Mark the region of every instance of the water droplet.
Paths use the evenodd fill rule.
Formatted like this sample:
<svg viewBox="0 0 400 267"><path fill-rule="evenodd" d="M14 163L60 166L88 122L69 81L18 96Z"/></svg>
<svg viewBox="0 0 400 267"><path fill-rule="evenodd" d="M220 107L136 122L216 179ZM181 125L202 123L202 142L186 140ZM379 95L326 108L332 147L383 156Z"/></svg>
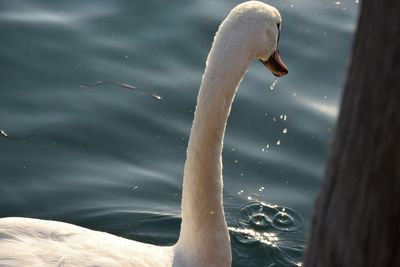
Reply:
<svg viewBox="0 0 400 267"><path fill-rule="evenodd" d="M287 133L287 128L285 128L281 131L285 134Z"/></svg>
<svg viewBox="0 0 400 267"><path fill-rule="evenodd" d="M275 87L279 79L280 78L276 78L273 82L270 87L270 90L274 90Z"/></svg>
<svg viewBox="0 0 400 267"><path fill-rule="evenodd" d="M340 5L341 3L342 2L338 1L333 4L337 5Z"/></svg>
<svg viewBox="0 0 400 267"><path fill-rule="evenodd" d="M161 100L164 99L160 96L153 94L151 94L152 97L158 100Z"/></svg>
<svg viewBox="0 0 400 267"><path fill-rule="evenodd" d="M279 146L281 143L281 141L279 140L275 143Z"/></svg>
<svg viewBox="0 0 400 267"><path fill-rule="evenodd" d="M265 148L264 146L261 150L263 152L267 151L269 147L269 144L267 144Z"/></svg>

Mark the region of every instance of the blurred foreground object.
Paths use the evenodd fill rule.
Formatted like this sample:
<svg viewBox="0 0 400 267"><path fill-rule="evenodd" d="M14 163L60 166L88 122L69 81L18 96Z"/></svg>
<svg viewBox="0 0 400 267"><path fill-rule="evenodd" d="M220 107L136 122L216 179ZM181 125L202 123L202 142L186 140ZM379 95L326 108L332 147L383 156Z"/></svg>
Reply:
<svg viewBox="0 0 400 267"><path fill-rule="evenodd" d="M304 267L355 267L400 266L400 0L363 0L358 27L354 42L351 63L344 90L339 118L324 181L315 209L310 239L305 255Z"/></svg>

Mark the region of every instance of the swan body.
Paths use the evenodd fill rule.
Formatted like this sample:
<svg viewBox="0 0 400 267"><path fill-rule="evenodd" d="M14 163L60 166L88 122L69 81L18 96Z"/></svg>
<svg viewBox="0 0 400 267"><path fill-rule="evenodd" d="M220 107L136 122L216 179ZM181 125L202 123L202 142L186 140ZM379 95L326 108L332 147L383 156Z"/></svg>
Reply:
<svg viewBox="0 0 400 267"><path fill-rule="evenodd" d="M287 68L280 59L277 47L281 16L275 8L259 1L248 1L235 7L222 23L216 35L206 63L206 69L203 76L197 101L197 105L188 146L183 181L182 208L182 221L179 239L174 246L157 246L138 242L62 222L25 218L0 218L0 266L90 266L181 267L231 267L231 251L229 235L223 209L222 182L222 160L221 155L226 124L236 90L248 66L253 59L260 59L277 77L287 73Z"/></svg>

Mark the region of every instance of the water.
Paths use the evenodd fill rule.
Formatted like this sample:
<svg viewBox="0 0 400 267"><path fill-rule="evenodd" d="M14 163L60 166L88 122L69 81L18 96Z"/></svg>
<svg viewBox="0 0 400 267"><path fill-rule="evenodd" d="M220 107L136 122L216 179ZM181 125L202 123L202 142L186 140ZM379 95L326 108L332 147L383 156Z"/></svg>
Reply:
<svg viewBox="0 0 400 267"><path fill-rule="evenodd" d="M24 216L60 220L138 240L160 244L171 244L176 241L180 222L179 215L183 164L197 93L207 54L219 23L238 1L92 1L39 1L19 0L0 2L0 87L0 130L0 216ZM297 1L269 1L280 10L284 20L280 42L280 51L290 73L277 81L258 61L252 64L239 90L229 120L224 149L225 205L232 238L234 266L295 266L301 261L314 201L320 185L335 122L359 6L358 2L346 2L301 0ZM98 81L107 81L131 85L165 99L160 101L148 94L109 84L81 87Z"/></svg>

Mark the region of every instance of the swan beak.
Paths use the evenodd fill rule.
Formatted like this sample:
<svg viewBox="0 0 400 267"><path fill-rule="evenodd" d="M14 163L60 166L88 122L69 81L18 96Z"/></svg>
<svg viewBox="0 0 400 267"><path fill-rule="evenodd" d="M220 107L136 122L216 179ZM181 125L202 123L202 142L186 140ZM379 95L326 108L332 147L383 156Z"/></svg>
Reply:
<svg viewBox="0 0 400 267"><path fill-rule="evenodd" d="M279 50L276 50L269 58L267 61L261 60L260 60L275 76L280 77L285 75L288 73L288 69L286 65L283 62L282 58L280 57Z"/></svg>

